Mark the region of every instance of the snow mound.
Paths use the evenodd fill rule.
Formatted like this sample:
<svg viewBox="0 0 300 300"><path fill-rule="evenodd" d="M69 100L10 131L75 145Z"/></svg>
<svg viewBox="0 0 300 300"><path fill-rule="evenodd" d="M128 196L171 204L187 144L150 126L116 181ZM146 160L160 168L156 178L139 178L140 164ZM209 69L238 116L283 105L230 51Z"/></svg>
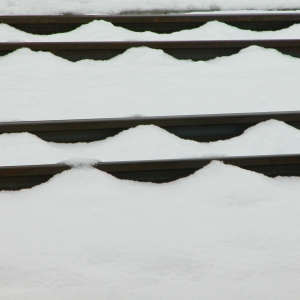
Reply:
<svg viewBox="0 0 300 300"><path fill-rule="evenodd" d="M279 121L272 120L258 124L247 130L240 136L227 140L208 143L199 143L194 141L184 140L177 137L158 127L152 125L140 126L122 132L115 136L102 141L88 143L64 144L48 143L39 139L35 136L27 133L11 134L4 134L0 135L0 166L26 165L43 164L64 163L73 167L80 168L88 167L93 165L100 161L119 161L142 160L176 159L185 158L206 158L232 156L265 155L296 154L300 153L300 131Z"/></svg>
<svg viewBox="0 0 300 300"><path fill-rule="evenodd" d="M48 53L37 53L23 48L0 59L0 88L1 92L0 113L0 121L21 120L46 120L123 117L137 115L144 116L183 115L265 111L292 111L300 109L299 99L295 95L300 93L299 77L300 73L300 60L280 53L275 50L252 46L232 56L219 58L206 62L179 61L159 50L140 48L131 49L109 61L98 61L86 60L73 63Z"/></svg>
<svg viewBox="0 0 300 300"><path fill-rule="evenodd" d="M130 1L120 0L109 1L99 0L74 0L71 2L67 0L25 0L21 1L15 0L2 0L0 10L0 14L22 14L34 15L70 13L77 14L114 14L124 12L165 11L189 11L232 10L276 10L299 9L300 7L298 0L242 0L205 0L201 1L197 0L167 0L163 1L155 0L134 0Z"/></svg>
<svg viewBox="0 0 300 300"><path fill-rule="evenodd" d="M199 295L210 300L250 299L247 295L259 299L297 299L299 289L297 264L299 257L300 238L299 233L299 178L284 180L280 178L272 179L217 162L212 163L190 177L171 183L159 185L118 180L107 174L91 169L65 171L46 183L28 190L0 193L0 234L1 238L0 259L2 281L0 293L1 298L15 300L44 299L71 300L120 298L125 299L199 299Z"/></svg>

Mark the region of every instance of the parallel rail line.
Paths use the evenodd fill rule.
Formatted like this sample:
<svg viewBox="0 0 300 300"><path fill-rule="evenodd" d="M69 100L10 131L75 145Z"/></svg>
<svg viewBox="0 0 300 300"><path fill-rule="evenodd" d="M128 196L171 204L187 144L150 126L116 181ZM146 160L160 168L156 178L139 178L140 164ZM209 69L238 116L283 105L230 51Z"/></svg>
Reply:
<svg viewBox="0 0 300 300"><path fill-rule="evenodd" d="M186 29L192 29L201 26L210 21L219 21L243 29L260 31L271 30L278 30L286 28L294 24L300 24L300 13L258 13L228 14L208 13L168 15L90 15L67 15L49 16L45 15L35 16L0 16L0 23L4 23L26 32L37 34L51 34L65 32L73 30L82 25L97 20L102 20L110 22L115 25L135 31L151 31L159 33L170 33Z"/></svg>
<svg viewBox="0 0 300 300"><path fill-rule="evenodd" d="M123 130L140 125L154 124L182 138L205 142L230 138L242 134L244 130L261 122L271 119L282 121L300 130L300 112L277 112L268 113L189 116L155 117L111 119L46 121L27 122L12 122L0 123L0 133L27 132L35 134L46 141L63 142L86 142L99 140L115 135ZM277 14L208 14L186 15L112 16L0 16L0 23L5 23L19 29L36 34L49 34L69 31L95 20L104 20L131 30L140 31L149 30L160 33L168 33L186 29L196 28L210 21L217 20L243 29L260 30L278 30L300 23L300 14L296 13ZM295 40L257 40L183 41L80 42L9 43L0 43L0 57L24 47L37 51L47 51L71 61L77 61L83 59L105 60L116 56L133 47L148 47L162 50L178 59L207 60L222 56L228 56L236 53L243 49L252 45L276 49L282 53L300 58L300 39ZM281 176L300 176L300 154L290 155L236 157L215 157L196 159L188 159L145 161L100 162L92 167L122 179L135 180L145 182L164 183L188 176L215 160L272 177ZM0 190L17 190L25 188L29 188L48 181L51 177L64 171L72 169L71 165L63 164L50 165L16 166L0 167Z"/></svg>
<svg viewBox="0 0 300 300"><path fill-rule="evenodd" d="M201 159L164 160L148 161L102 162L98 163L92 167L108 173L118 178L123 179L140 181L145 182L164 183L188 176L207 165L214 160L222 161L226 164L240 167L244 169L260 173L270 177L283 176L300 176L300 155L282 155L278 156L227 157L217 157ZM56 164L52 165L44 165L0 167L0 190L18 190L26 188L30 188L34 186L45 182L55 175L67 170L73 169L72 167L64 164Z"/></svg>
<svg viewBox="0 0 300 300"><path fill-rule="evenodd" d="M254 113L243 113L216 115L207 115L147 117L137 117L106 119L66 120L44 121L0 122L0 133L7 133L28 132L36 135L45 141L63 143L88 142L102 140L108 137L114 136L124 130L141 125L156 125L181 138L193 140L201 142L207 142L228 139L240 135L248 128L265 121L272 119L282 121L300 130L300 111L292 112L276 112Z"/></svg>
<svg viewBox="0 0 300 300"><path fill-rule="evenodd" d="M6 55L16 50L23 48L28 48L34 51L48 51L55 55L74 62L84 59L101 60L107 60L123 53L127 50L134 47L147 47L155 49L160 49L175 58L183 60L188 59L195 61L203 60L204 61L216 58L222 56L229 56L237 53L243 49L254 45L262 47L275 49L284 54L300 58L300 39L284 40L241 40L185 41L133 41L111 42L32 42L0 43L0 56Z"/></svg>

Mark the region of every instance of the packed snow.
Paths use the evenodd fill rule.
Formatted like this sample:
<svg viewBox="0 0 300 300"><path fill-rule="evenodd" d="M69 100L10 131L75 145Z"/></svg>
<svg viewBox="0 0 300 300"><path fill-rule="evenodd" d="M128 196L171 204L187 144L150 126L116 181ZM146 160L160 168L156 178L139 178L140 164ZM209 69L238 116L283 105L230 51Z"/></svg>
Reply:
<svg viewBox="0 0 300 300"><path fill-rule="evenodd" d="M298 39L300 36L300 24L296 24L286 29L275 31L257 32L249 30L242 30L230 25L216 21L209 22L199 28L188 30L184 30L168 34L159 34L151 32L135 32L114 25L105 21L94 21L90 23L83 25L76 29L70 32L48 35L36 35L24 32L5 24L0 24L0 42L57 42L80 41L142 41L140 40L148 41L153 40L157 41L178 40L246 40L253 39Z"/></svg>
<svg viewBox="0 0 300 300"><path fill-rule="evenodd" d="M162 185L119 180L98 170L88 169L66 171L46 183L28 190L0 193L0 235L1 239L0 256L0 298L7 300L48 300L149 299L231 300L250 299L299 300L299 292L300 204L299 200L300 178L279 178L271 179L259 174L214 162L208 166L185 179Z"/></svg>
<svg viewBox="0 0 300 300"><path fill-rule="evenodd" d="M272 120L261 123L246 130L241 136L226 140L208 143L201 143L188 140L184 140L160 128L153 125L141 126L124 131L113 137L108 138L102 141L88 143L64 144L48 143L29 133L4 134L0 135L0 166L52 164L74 160L78 162L88 159L92 159L92 161L118 161L193 158L258 155L295 154L300 153L300 131L282 122Z"/></svg>
<svg viewBox="0 0 300 300"><path fill-rule="evenodd" d="M42 14L61 14L65 13L82 14L113 14L125 12L157 12L192 11L231 10L291 10L300 9L300 5L299 0L211 0L162 0L116 0L112 1L100 0L24 0L1 0L0 10L0 14L4 15L9 14L33 15Z"/></svg>
<svg viewBox="0 0 300 300"><path fill-rule="evenodd" d="M161 50L155 50L147 48L133 48L108 61L98 61L86 60L74 63L44 52L36 52L26 49L21 49L0 58L0 88L1 92L0 113L0 121L29 120L73 119L137 116L190 115L199 114L277 111L294 111L300 109L300 101L298 96L300 92L299 78L300 74L300 60L280 53L275 50L252 46L234 55L204 62L180 61L166 54Z"/></svg>

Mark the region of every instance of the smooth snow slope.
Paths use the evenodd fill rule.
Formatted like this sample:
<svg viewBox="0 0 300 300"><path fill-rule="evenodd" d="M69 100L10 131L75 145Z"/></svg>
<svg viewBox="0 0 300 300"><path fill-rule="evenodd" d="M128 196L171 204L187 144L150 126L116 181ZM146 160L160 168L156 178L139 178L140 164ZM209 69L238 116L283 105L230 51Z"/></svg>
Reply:
<svg viewBox="0 0 300 300"><path fill-rule="evenodd" d="M255 173L215 162L187 178L161 185L117 180L111 176L96 170L71 170L56 176L48 182L32 189L18 192L0 192L0 263L1 269L0 298L7 300L73 300L126 299L161 300L169 299L210 300L248 300L253 299L298 300L300 295L299 289L300 207L300 178L281 178L271 179Z"/></svg>
<svg viewBox="0 0 300 300"><path fill-rule="evenodd" d="M142 160L196 158L231 156L264 155L289 154L300 154L300 131L281 122L272 120L259 124L247 130L240 136L227 140L208 143L199 143L194 141L184 140L177 137L158 127L152 125L146 126L139 126L122 132L115 136L102 141L88 143L68 144L62 144L48 143L31 134L26 133L10 134L4 134L0 135L0 166L26 165L43 164L52 164L67 161L71 164L80 162Z"/></svg>
<svg viewBox="0 0 300 300"><path fill-rule="evenodd" d="M50 54L41 52L37 53L24 48L0 58L0 120L34 120L96 118L109 117L120 117L140 115L156 116L169 115L246 112L265 111L291 111L300 109L300 60L280 53L275 50L261 48L253 46L243 50L238 54L205 62L179 61L161 51L144 48L134 48L108 61L82 61L73 63Z"/></svg>
<svg viewBox="0 0 300 300"><path fill-rule="evenodd" d="M186 30L169 34L159 34L151 32L134 32L114 25L108 22L102 21L94 21L90 23L83 25L76 29L70 32L50 35L37 35L26 33L5 24L0 24L0 42L51 42L84 41L127 41L154 40L158 41L173 40L234 40L257 39L300 39L300 24L293 25L289 28L276 31L257 32L248 30L242 30L232 26L216 21L210 22L196 29Z"/></svg>
<svg viewBox="0 0 300 300"><path fill-rule="evenodd" d="M137 12L142 11L190 11L213 10L275 10L296 9L300 9L300 4L298 0L163 0L115 0L111 1L101 0L24 0L1 0L0 10L0 14L50 14L72 13L79 14L112 14L131 11Z"/></svg>

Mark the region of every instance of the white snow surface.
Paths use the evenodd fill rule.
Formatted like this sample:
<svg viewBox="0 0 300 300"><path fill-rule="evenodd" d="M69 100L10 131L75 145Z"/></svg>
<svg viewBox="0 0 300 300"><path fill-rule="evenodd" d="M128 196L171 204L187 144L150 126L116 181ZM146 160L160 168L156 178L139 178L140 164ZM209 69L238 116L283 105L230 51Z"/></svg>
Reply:
<svg viewBox="0 0 300 300"><path fill-rule="evenodd" d="M248 300L252 299L299 300L300 196L300 178L268 178L262 175L218 162L213 162L189 177L165 184L142 183L117 179L110 175L83 165L100 161L157 159L300 153L300 131L281 122L270 120L248 129L240 136L229 140L205 143L183 140L153 125L132 128L105 140L91 143L63 144L48 143L28 133L0 134L0 165L14 165L56 163L63 161L78 168L55 176L48 182L27 190L15 192L0 191L0 300L115 300L119 299L196 300ZM296 110L300 107L299 92L300 60L276 52L257 47L250 47L235 55L204 62L179 61L158 50L143 48L131 49L109 61L84 61L72 63L50 54L21 49L0 59L0 121L116 117L148 115L168 115ZM84 13L115 13L128 10L187 9L270 9L299 8L299 1L288 0L258 1L221 0L217 1L164 1L153 0L143 1L49 0L0 0L0 14L33 14L71 12ZM120 30L104 22L94 22L69 33L46 38L80 39L93 34L100 39L105 38L105 27L112 38L140 39L140 35ZM254 33L238 30L217 22L212 22L192 32L199 39L206 38L208 29L218 38L228 34L234 39L243 34L259 38L266 34L272 35L297 36L298 26L272 33ZM0 39L24 40L41 37L28 35L1 24Z"/></svg>
<svg viewBox="0 0 300 300"><path fill-rule="evenodd" d="M36 35L27 33L14 28L6 24L0 24L0 42L58 42L81 41L129 41L154 40L158 41L175 40L223 40L266 39L299 39L300 35L300 24L296 24L286 29L275 31L257 32L249 30L244 30L216 21L209 22L199 28L188 30L184 30L168 34L159 34L151 32L135 32L114 25L105 21L93 21L93 22L83 25L71 32L48 35Z"/></svg>
<svg viewBox="0 0 300 300"><path fill-rule="evenodd" d="M232 56L219 58L205 62L180 61L166 54L162 51L145 48L133 48L108 61L98 61L86 60L74 63L44 52L36 52L26 49L21 49L0 58L0 100L0 121L68 119L118 117L135 116L192 115L196 114L277 111L300 110L300 87L299 83L300 69L300 60L280 53L275 50L252 46Z"/></svg>
<svg viewBox="0 0 300 300"><path fill-rule="evenodd" d="M158 0L115 0L111 1L99 0L24 0L1 0L0 5L0 14L4 15L9 14L33 15L38 14L60 14L64 13L83 14L114 14L124 12L128 12L163 11L194 11L227 10L287 10L300 9L300 4L298 0L212 0L166 0L162 1Z"/></svg>
<svg viewBox="0 0 300 300"><path fill-rule="evenodd" d="M140 126L124 131L113 137L100 141L88 143L64 144L48 143L29 133L5 134L0 135L0 166L51 164L63 162L72 165L78 166L86 164L93 164L98 161L118 161L193 158L258 155L295 154L300 153L300 131L282 122L272 120L258 124L248 129L240 136L227 140L208 143L201 143L193 141L181 139L154 125Z"/></svg>
<svg viewBox="0 0 300 300"><path fill-rule="evenodd" d="M213 163L187 178L163 185L119 180L109 175L93 169L70 170L56 176L46 183L28 190L16 192L0 192L0 267L0 298L7 300L46 300L151 299L232 300L249 299L299 300L300 200L300 178L271 178L217 162Z"/></svg>

